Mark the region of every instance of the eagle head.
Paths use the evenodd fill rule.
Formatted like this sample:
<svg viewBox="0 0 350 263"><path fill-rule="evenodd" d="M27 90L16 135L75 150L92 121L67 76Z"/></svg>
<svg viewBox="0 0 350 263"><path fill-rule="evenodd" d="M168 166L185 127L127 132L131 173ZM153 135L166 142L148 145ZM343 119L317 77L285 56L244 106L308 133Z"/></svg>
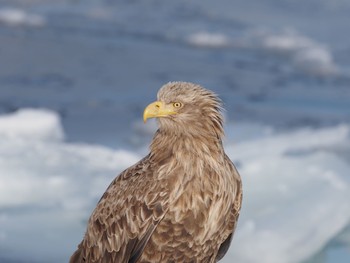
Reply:
<svg viewBox="0 0 350 263"><path fill-rule="evenodd" d="M145 108L143 118L145 123L149 118L158 118L159 125L159 129L169 132L181 134L197 134L201 131L205 131L210 134L214 134L220 138L223 134L223 118L221 113L222 105L221 101L215 93L202 87L197 84L186 82L169 82L160 89L157 96L157 101L150 104Z"/></svg>

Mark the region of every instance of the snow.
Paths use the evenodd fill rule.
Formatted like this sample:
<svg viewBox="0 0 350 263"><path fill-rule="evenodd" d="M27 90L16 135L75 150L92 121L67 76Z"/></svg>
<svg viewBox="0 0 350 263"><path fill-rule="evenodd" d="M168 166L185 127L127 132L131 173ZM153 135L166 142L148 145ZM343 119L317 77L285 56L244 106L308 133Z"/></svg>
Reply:
<svg viewBox="0 0 350 263"><path fill-rule="evenodd" d="M237 262L247 263L260 262L284 262L288 263L301 262L323 248L329 240L347 226L350 219L350 205L347 201L350 197L350 179L348 175L350 168L349 164L329 148L338 148L344 143L349 144L350 126L341 125L337 127L320 129L304 129L289 133L261 138L227 147L228 154L240 164L239 170L242 175L245 188L244 202L241 219L230 253ZM226 262L230 262L228 257Z"/></svg>
<svg viewBox="0 0 350 263"><path fill-rule="evenodd" d="M40 110L30 109L21 109L11 114L5 115L0 117L0 136L7 138L15 139L19 138L29 140L38 140L59 141L63 139L64 135L63 129L60 124L60 119L58 115L54 112L50 110L44 109Z"/></svg>
<svg viewBox="0 0 350 263"><path fill-rule="evenodd" d="M44 17L41 16L36 14L32 14L20 9L16 8L0 8L0 23L5 23L12 26L41 26L45 25L45 21Z"/></svg>
<svg viewBox="0 0 350 263"><path fill-rule="evenodd" d="M18 252L14 251L14 247L20 248L23 254L27 255L27 259L36 262L60 262L67 261L67 256L77 244L76 238L82 235L83 223L91 209L115 175L138 160L139 155L121 150L113 150L102 146L81 144L67 143L63 140L62 128L58 115L52 111L44 110L22 109L12 114L0 116L0 134L9 136L0 136L0 221L2 226L0 230L0 253L9 257L18 257ZM40 232L40 237L35 242L31 242L32 236L37 236ZM61 245L59 249L54 247L55 242Z"/></svg>
<svg viewBox="0 0 350 263"><path fill-rule="evenodd" d="M224 35L223 34L204 32L198 32L193 34L188 37L188 42L193 45L196 46L200 47L204 47L219 48L229 46L230 43L228 38Z"/></svg>
<svg viewBox="0 0 350 263"><path fill-rule="evenodd" d="M262 47L270 52L276 52L290 56L291 61L295 67L306 72L306 73L324 76L338 74L338 68L334 62L333 57L328 48L323 45L312 40L292 30L284 30L286 31L278 34L265 33L261 35Z"/></svg>
<svg viewBox="0 0 350 263"><path fill-rule="evenodd" d="M236 36L232 36L218 32L213 32L201 31L190 34L184 42L200 48L229 48L233 50L254 50L271 54L275 56L282 56L286 58L291 66L296 70L312 76L333 76L341 73L338 67L334 61L333 56L329 49L323 44L315 41L299 33L295 30L287 29L277 32L258 28L254 28L241 35Z"/></svg>
<svg viewBox="0 0 350 263"><path fill-rule="evenodd" d="M348 177L349 165L343 158L335 153L340 146L349 145L349 136L350 126L344 124L336 127L315 129L300 129L286 133L277 133L268 127L237 123L237 132L229 125L225 145L226 151L232 160L236 161L244 183L244 202L238 228L231 248L228 255L222 262L261 263L292 263L304 260L319 250L350 221L349 191L350 181ZM0 252L10 258L16 258L17 252L13 250L14 246L28 256L28 260L36 262L59 262L66 261L83 235L88 217L92 209L108 185L117 174L141 158L138 150L128 151L121 149L116 150L98 145L70 143L65 141L59 116L55 112L44 109L21 109L16 112L0 116L0 146L0 220L2 227L0 231ZM31 242L32 237L38 234L42 237L35 242ZM145 132L148 133L150 128L145 126Z"/></svg>

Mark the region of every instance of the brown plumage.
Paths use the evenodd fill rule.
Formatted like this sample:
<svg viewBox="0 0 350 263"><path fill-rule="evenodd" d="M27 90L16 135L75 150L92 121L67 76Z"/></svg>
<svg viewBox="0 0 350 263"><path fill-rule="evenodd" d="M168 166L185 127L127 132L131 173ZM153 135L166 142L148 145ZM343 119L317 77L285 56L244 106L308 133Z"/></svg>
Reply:
<svg viewBox="0 0 350 263"><path fill-rule="evenodd" d="M140 161L120 174L111 184L103 195L89 219L86 233L76 252L71 256L70 263L95 262L101 263L190 262L206 263L219 261L228 250L240 211L242 196L241 179L233 164L226 155L222 146L223 126L220 101L214 93L195 84L183 82L172 82L163 86L158 93L158 101L151 104L145 109L144 120L154 117L158 118L159 127L150 146L150 153Z"/></svg>

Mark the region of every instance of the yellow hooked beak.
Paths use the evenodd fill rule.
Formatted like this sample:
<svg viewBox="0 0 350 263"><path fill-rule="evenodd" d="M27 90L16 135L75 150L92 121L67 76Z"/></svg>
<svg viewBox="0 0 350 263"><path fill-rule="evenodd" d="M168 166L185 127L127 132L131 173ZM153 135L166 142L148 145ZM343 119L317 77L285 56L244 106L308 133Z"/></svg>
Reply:
<svg viewBox="0 0 350 263"><path fill-rule="evenodd" d="M144 111L143 115L143 119L146 124L147 119L152 118L159 117L163 117L171 115L176 114L176 112L173 107L172 104L166 104L160 101L155 101L147 106Z"/></svg>

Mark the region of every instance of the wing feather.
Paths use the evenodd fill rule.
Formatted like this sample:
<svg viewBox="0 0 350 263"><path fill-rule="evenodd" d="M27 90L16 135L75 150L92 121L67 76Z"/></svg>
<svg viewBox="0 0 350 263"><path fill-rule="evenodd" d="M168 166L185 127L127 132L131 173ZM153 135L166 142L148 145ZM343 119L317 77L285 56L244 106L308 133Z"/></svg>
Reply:
<svg viewBox="0 0 350 263"><path fill-rule="evenodd" d="M236 188L235 191L235 198L232 207L230 211L230 219L227 227L228 227L229 231L231 232L224 242L220 245L218 253L216 257L216 261L220 260L224 257L228 250L230 246L233 236L238 220L240 212L242 201L242 185L241 178L236 168L229 158L225 155L226 163L229 168L230 173L234 178L235 184L234 184Z"/></svg>
<svg viewBox="0 0 350 263"><path fill-rule="evenodd" d="M83 240L76 251L71 258L70 263L85 262L95 262L97 263L108 262L133 263L137 261L141 255L147 243L153 232L166 213L168 208L168 193L167 184L157 183L155 175L158 166L150 161L148 155L138 163L121 173L109 186L97 205L90 218L88 224L88 228Z"/></svg>

